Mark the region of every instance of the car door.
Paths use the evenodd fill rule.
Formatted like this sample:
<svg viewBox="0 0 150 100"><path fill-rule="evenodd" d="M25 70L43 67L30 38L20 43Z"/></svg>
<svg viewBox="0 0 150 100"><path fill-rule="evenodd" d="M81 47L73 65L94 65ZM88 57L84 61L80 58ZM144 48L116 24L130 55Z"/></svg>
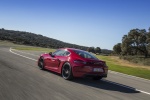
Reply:
<svg viewBox="0 0 150 100"><path fill-rule="evenodd" d="M47 59L47 66L55 69L59 67L59 65L61 62L60 58L62 57L65 52L64 50L59 50L55 51L54 54L53 52L51 57Z"/></svg>

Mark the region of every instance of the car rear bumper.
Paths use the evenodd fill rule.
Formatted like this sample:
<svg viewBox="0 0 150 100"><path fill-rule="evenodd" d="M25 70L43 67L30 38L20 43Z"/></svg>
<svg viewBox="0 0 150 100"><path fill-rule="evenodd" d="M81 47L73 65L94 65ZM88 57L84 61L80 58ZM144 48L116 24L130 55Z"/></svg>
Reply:
<svg viewBox="0 0 150 100"><path fill-rule="evenodd" d="M98 76L103 77L107 77L108 69L109 68L103 68L103 72L93 72L93 69L92 68L78 67L74 67L72 71L73 71L73 76L76 77L93 77Z"/></svg>

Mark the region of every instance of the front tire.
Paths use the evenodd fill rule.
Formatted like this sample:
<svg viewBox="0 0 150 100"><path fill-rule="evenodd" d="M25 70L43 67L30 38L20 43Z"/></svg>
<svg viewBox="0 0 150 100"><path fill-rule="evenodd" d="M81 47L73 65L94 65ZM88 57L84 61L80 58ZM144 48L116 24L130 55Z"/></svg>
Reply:
<svg viewBox="0 0 150 100"><path fill-rule="evenodd" d="M44 63L44 58L42 57L41 56L38 62L39 69L44 70L45 69L44 66L45 66Z"/></svg>
<svg viewBox="0 0 150 100"><path fill-rule="evenodd" d="M73 79L72 71L72 67L71 66L68 62L64 64L62 68L62 76L65 80L69 80Z"/></svg>

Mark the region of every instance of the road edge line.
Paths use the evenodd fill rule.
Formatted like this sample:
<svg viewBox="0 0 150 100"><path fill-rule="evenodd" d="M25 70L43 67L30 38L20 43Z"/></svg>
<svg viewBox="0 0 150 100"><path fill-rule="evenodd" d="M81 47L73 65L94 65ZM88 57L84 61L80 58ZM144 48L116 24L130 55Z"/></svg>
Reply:
<svg viewBox="0 0 150 100"><path fill-rule="evenodd" d="M108 71L111 73L118 74L130 77L140 79L146 81L150 81L149 79L147 79L135 76L122 73L110 70Z"/></svg>
<svg viewBox="0 0 150 100"><path fill-rule="evenodd" d="M150 93L145 91L134 88L124 85L118 83L112 82L108 80L103 80L101 81L109 82L109 83L117 85L123 87L133 90L137 91L141 93L143 93L149 95L150 95Z"/></svg>
<svg viewBox="0 0 150 100"><path fill-rule="evenodd" d="M23 53L35 56L39 57L38 56L38 55L33 54L25 52L18 50L10 48L12 49L10 50L13 50Z"/></svg>
<svg viewBox="0 0 150 100"><path fill-rule="evenodd" d="M9 51L12 53L25 58L35 61L37 61L37 60L32 58L21 55L12 51L10 47Z"/></svg>

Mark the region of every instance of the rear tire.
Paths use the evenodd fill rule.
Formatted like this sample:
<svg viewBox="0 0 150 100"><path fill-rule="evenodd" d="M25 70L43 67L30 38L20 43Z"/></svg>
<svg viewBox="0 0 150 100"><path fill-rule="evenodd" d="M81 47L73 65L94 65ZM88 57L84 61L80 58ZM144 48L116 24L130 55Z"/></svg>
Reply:
<svg viewBox="0 0 150 100"><path fill-rule="evenodd" d="M38 62L38 65L41 70L42 70L46 69L43 67L45 66L44 63L44 58L42 57L41 56Z"/></svg>
<svg viewBox="0 0 150 100"><path fill-rule="evenodd" d="M94 78L93 76L93 80L101 80L103 78L99 76L95 76Z"/></svg>
<svg viewBox="0 0 150 100"><path fill-rule="evenodd" d="M62 68L62 76L65 80L69 80L73 79L72 71L72 67L71 66L68 62L64 64Z"/></svg>

